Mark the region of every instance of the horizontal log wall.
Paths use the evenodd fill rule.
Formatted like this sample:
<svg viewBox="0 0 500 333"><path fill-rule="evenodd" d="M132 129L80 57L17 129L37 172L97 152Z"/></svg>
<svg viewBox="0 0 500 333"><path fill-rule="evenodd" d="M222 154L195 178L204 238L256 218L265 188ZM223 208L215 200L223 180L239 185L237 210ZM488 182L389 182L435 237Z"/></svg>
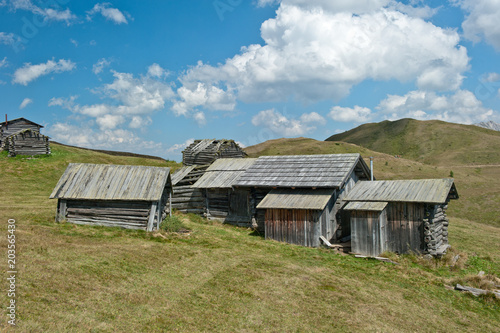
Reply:
<svg viewBox="0 0 500 333"><path fill-rule="evenodd" d="M173 187L172 208L184 213L192 213L200 215L205 215L205 199L202 190L191 186L203 175L208 167L208 165L203 165L195 168Z"/></svg>
<svg viewBox="0 0 500 333"><path fill-rule="evenodd" d="M151 202L121 201L107 201L85 200L65 200L65 212L58 211L58 220L64 219L68 222L78 224L83 224L109 226L116 226L124 228L146 230L151 208ZM62 204L58 204L59 210L64 209Z"/></svg>
<svg viewBox="0 0 500 333"><path fill-rule="evenodd" d="M228 216L229 212L229 189L207 189L206 191L207 199L206 197L207 203L207 217L210 218L220 219L224 219Z"/></svg>
<svg viewBox="0 0 500 333"><path fill-rule="evenodd" d="M4 149L8 151L11 157L18 155L39 155L50 154L50 145L48 137L42 135L37 132L29 131L10 136L6 138L5 142Z"/></svg>

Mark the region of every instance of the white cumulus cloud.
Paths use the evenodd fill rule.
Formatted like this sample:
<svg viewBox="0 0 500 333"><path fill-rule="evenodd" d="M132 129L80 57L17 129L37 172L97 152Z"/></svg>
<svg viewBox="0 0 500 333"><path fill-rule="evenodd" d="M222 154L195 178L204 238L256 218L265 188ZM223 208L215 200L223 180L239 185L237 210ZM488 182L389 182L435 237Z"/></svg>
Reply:
<svg viewBox="0 0 500 333"><path fill-rule="evenodd" d="M90 20L92 19L92 16L98 13L100 14L108 20L112 21L116 24L127 24L128 22L126 17L119 9L111 7L111 3L97 3L91 10L87 12L87 19Z"/></svg>
<svg viewBox="0 0 500 333"><path fill-rule="evenodd" d="M325 123L325 119L315 112L307 114L303 114L297 119L290 118L273 109L260 111L260 112L252 118L252 123L254 126L266 128L277 134L288 137L304 135L316 129L316 125L322 125Z"/></svg>
<svg viewBox="0 0 500 333"><path fill-rule="evenodd" d="M481 101L477 99L473 93L467 90L459 90L451 94L438 94L434 92L418 91L412 91L403 96L395 95L390 95L376 107L381 113L385 114L387 119L398 119L408 117L421 120L436 119L451 122L470 124L486 120L496 115L494 110L484 107Z"/></svg>
<svg viewBox="0 0 500 333"><path fill-rule="evenodd" d="M497 23L500 16L500 1L496 0L456 0L454 2L459 4L463 10L467 12L468 14L462 25L465 37L475 42L477 42L483 39L488 43L495 47L496 50L500 50L500 25Z"/></svg>
<svg viewBox="0 0 500 333"><path fill-rule="evenodd" d="M459 45L460 37L456 31L435 26L421 18L408 15L389 7L381 8L387 1L317 1L297 1L282 1L275 18L264 21L261 27L261 35L264 45L253 44L242 48L240 53L216 66L199 63L179 78L183 86L177 90L179 98L173 109L177 114L183 114L196 107L202 107L230 109L236 105L235 101L254 102L283 101L291 97L302 101L337 100L349 94L352 87L365 80L397 80L403 82L415 81L420 90L452 91L459 88L463 79L463 73L470 67L466 49ZM213 104L206 96L208 91L215 91L217 96L225 96L226 103Z"/></svg>
<svg viewBox="0 0 500 333"><path fill-rule="evenodd" d="M68 25L78 18L67 8L63 10L60 5L60 4L54 1L48 1L44 3L47 5L51 5L52 7L43 8L34 4L31 0L9 0L7 3L12 10L23 10L28 11L36 15L43 16L44 20L51 21L65 21Z"/></svg>
<svg viewBox="0 0 500 333"><path fill-rule="evenodd" d="M33 65L30 63L25 63L24 66L16 70L14 74L13 83L21 84L26 86L30 82L37 79L41 76L47 75L53 73L59 73L73 70L77 65L70 60L61 59L57 62L52 59L44 63Z"/></svg>
<svg viewBox="0 0 500 333"><path fill-rule="evenodd" d="M107 58L101 58L93 65L92 72L97 75L97 74L101 73L104 68L109 66L111 63L111 61L106 59Z"/></svg>
<svg viewBox="0 0 500 333"><path fill-rule="evenodd" d="M19 107L19 109L23 109L29 105L29 104L33 103L33 100L29 98L25 98L22 102Z"/></svg>
<svg viewBox="0 0 500 333"><path fill-rule="evenodd" d="M367 122L371 120L373 116L370 109L365 107L356 106L352 107L354 108L336 106L332 107L328 115L332 119L336 121L343 122L351 122L360 123Z"/></svg>

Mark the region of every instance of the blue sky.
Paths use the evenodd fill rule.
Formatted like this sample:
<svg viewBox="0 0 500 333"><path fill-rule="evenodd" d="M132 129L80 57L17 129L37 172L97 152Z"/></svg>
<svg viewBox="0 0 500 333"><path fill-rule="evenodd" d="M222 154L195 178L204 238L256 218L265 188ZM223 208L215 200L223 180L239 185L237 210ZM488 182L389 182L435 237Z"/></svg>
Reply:
<svg viewBox="0 0 500 333"><path fill-rule="evenodd" d="M409 117L422 120L435 119L467 124L489 120L500 121L500 0L401 1L385 0L272 0L142 1L0 0L0 106L10 119L24 117L46 126L43 133L62 143L98 149L121 150L155 155L180 161L182 149L196 138L231 138L247 146L270 139L305 136L321 140L364 123Z"/></svg>

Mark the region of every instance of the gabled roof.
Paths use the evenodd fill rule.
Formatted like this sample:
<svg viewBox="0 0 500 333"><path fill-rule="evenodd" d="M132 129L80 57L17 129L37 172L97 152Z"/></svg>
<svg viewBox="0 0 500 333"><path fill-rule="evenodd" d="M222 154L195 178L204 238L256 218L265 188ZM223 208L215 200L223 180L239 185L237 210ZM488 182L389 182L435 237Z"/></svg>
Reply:
<svg viewBox="0 0 500 333"><path fill-rule="evenodd" d="M149 201L158 201L162 196L166 184L171 183L170 176L170 168L162 167L137 166L123 165L88 164L70 163L49 198L70 199L101 200L126 200Z"/></svg>
<svg viewBox="0 0 500 333"><path fill-rule="evenodd" d="M255 163L237 180L234 186L262 187L279 187L284 188L288 187L309 188L341 188L350 175L357 168L369 178L369 169L359 154L331 154L329 155L302 155L280 156L265 156L259 157Z"/></svg>
<svg viewBox="0 0 500 333"><path fill-rule="evenodd" d="M13 120L8 120L7 123L10 124L14 122L17 122L23 120L32 124L41 127L41 128L45 127L41 125L29 120L25 118L21 117L22 118L11 119ZM4 121L5 122L0 122L0 127L3 126L5 126L6 122Z"/></svg>
<svg viewBox="0 0 500 333"><path fill-rule="evenodd" d="M219 159L209 166L205 173L193 186L196 188L231 188L234 183L250 166L254 164L257 159L255 158L247 158L237 159L230 158L226 159Z"/></svg>
<svg viewBox="0 0 500 333"><path fill-rule="evenodd" d="M261 201L257 207L259 209L302 209L323 210L326 206L335 192L335 189L274 189Z"/></svg>
<svg viewBox="0 0 500 333"><path fill-rule="evenodd" d="M376 201L401 202L443 203L445 203L450 195L451 200L459 197L455 187L453 179L447 178L445 179L400 180L380 181L362 181L357 183L354 187L344 198L345 201L367 201L371 202Z"/></svg>

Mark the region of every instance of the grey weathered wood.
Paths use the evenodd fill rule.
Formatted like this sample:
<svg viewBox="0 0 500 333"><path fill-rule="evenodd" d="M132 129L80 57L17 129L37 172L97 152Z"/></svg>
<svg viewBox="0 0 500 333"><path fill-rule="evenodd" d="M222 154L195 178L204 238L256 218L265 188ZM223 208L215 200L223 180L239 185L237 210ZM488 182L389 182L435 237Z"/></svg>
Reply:
<svg viewBox="0 0 500 333"><path fill-rule="evenodd" d="M151 208L148 223L147 227L147 231L151 231L153 230L153 226L155 218L155 215L157 207L157 203L155 202L154 201L151 205Z"/></svg>

